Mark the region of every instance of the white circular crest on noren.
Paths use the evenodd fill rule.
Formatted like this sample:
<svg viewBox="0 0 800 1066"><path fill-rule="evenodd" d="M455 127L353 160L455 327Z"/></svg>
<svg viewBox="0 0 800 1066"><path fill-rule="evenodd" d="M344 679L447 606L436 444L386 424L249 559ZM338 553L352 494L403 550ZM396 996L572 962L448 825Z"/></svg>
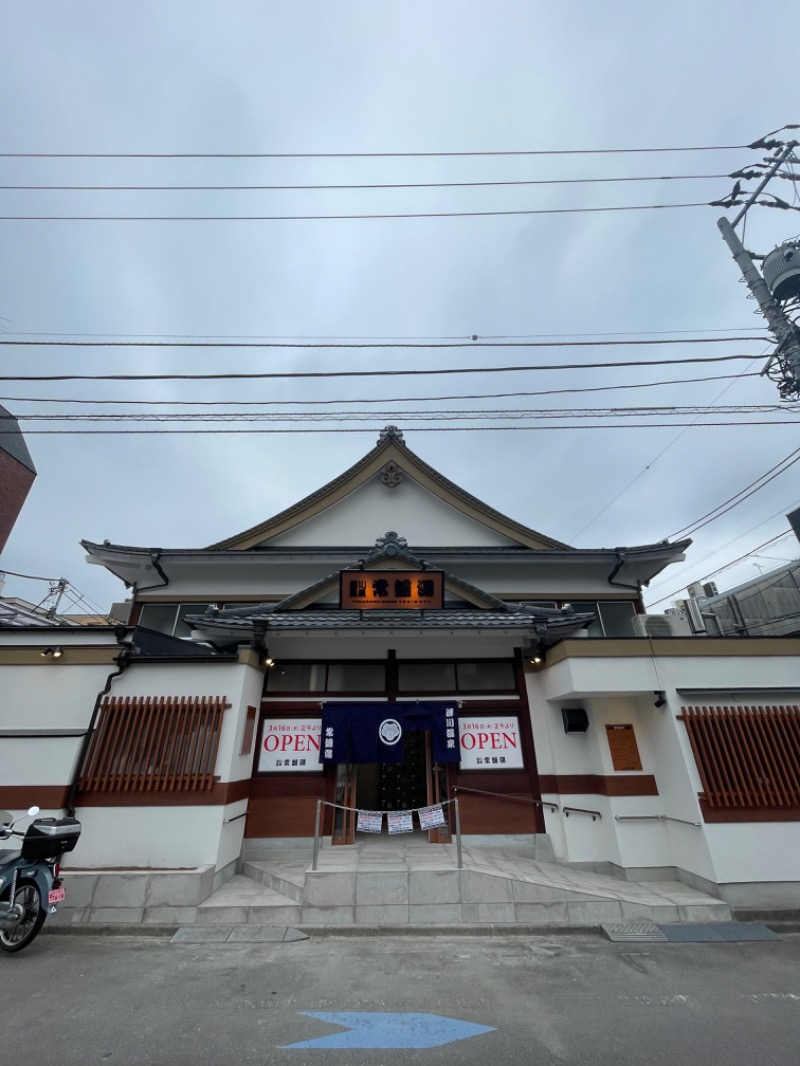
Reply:
<svg viewBox="0 0 800 1066"><path fill-rule="evenodd" d="M388 746L392 746L399 742L402 735L402 728L397 720L392 718L387 718L380 723L379 730L379 736L382 742Z"/></svg>

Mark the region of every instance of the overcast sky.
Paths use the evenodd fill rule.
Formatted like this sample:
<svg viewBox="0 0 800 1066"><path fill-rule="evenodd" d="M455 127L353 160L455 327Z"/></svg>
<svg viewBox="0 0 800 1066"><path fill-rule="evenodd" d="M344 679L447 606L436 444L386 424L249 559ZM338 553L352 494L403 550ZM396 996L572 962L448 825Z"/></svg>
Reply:
<svg viewBox="0 0 800 1066"><path fill-rule="evenodd" d="M464 152L742 145L799 117L796 73L800 4L774 0L765 19L741 0L656 3L422 2L143 1L2 4L0 148L3 152L190 153ZM321 486L370 450L388 420L402 425L408 445L448 477L502 512L553 537L585 548L648 543L667 537L728 498L798 447L797 426L457 431L391 411L778 403L776 385L757 377L643 389L538 397L430 401L436 397L649 382L761 370L765 342L647 347L295 350L2 347L3 374L295 371L483 367L752 354L753 362L628 369L348 379L227 382L0 382L0 401L17 414L133 412L135 407L35 403L29 398L162 400L137 411L174 411L181 400L253 401L334 400L333 409L371 413L367 423L323 422L313 427L368 430L282 434L39 435L34 429L110 428L105 424L21 422L39 474L0 564L0 569L64 578L102 608L123 597L122 583L84 561L79 538L160 547L200 547L247 528ZM760 321L716 228L717 207L665 211L406 219L188 222L0 221L0 324L9 340L142 337L387 338L655 336L759 335ZM0 159L2 185L284 185L504 181L662 175L724 175L763 157L740 150L652 154L341 159ZM432 189L245 191L0 191L0 215L274 215L490 211L704 202L726 195L730 179ZM800 464L697 534L687 562L654 583L650 604L789 529L783 514L800 504ZM756 208L749 217L745 243L761 253L800 230L796 214ZM797 541L788 536L715 578L722 589L798 555ZM48 586L11 578L5 591L37 601ZM717 421L799 417L782 413L718 416ZM776 181L773 192L790 197L789 182Z"/></svg>

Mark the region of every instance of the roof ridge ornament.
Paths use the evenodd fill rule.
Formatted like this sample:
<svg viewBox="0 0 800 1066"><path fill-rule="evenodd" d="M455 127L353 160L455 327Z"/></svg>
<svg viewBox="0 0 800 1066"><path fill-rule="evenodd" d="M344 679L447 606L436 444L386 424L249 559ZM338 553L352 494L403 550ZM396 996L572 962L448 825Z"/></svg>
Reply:
<svg viewBox="0 0 800 1066"><path fill-rule="evenodd" d="M391 489L397 487L403 480L404 475L401 467L397 464L393 462L389 462L380 470L380 479L382 484Z"/></svg>
<svg viewBox="0 0 800 1066"><path fill-rule="evenodd" d="M390 555L403 554L408 554L408 546L406 538L399 536L395 531L387 531L383 536L376 538L375 544L375 548L380 550L380 554ZM373 551L371 555L376 554Z"/></svg>
<svg viewBox="0 0 800 1066"><path fill-rule="evenodd" d="M405 444L402 431L395 425L389 424L380 431L379 438L377 443L380 445L386 440L395 440L400 443Z"/></svg>

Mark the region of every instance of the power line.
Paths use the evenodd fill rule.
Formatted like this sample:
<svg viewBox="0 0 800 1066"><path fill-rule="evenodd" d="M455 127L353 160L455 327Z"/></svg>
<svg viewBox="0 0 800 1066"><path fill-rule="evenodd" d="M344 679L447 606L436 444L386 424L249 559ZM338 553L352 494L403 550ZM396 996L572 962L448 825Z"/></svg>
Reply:
<svg viewBox="0 0 800 1066"><path fill-rule="evenodd" d="M789 529L771 538L742 556L710 573L705 580L716 576L747 558L760 553L761 549L788 537L793 535L793 530Z"/></svg>
<svg viewBox="0 0 800 1066"><path fill-rule="evenodd" d="M47 582L52 584L58 582L59 579L19 573L11 571L0 565L0 576L11 576L24 579L34 580Z"/></svg>
<svg viewBox="0 0 800 1066"><path fill-rule="evenodd" d="M791 529L773 537L764 542L760 545L712 572L703 579L707 581L711 578L740 563L758 552L763 548L791 534ZM665 600L670 599L674 596L683 591L686 586L682 587L664 596L650 604L651 607L655 606ZM692 568L688 566L683 572ZM727 542L732 544L732 541ZM718 551L723 549L717 549Z"/></svg>
<svg viewBox="0 0 800 1066"><path fill-rule="evenodd" d="M599 333L570 333L507 335L477 334L406 336L373 335L355 336L254 335L250 334L224 335L173 334L91 333L26 332L5 329L1 331L10 336L100 337L121 337L139 339L167 338L186 339L227 340L314 341L437 341L454 340L458 341L535 340L554 338L577 337L659 336L670 334L701 333L729 333L734 327L711 329L634 331L615 331ZM763 331L763 326L735 327L740 331Z"/></svg>
<svg viewBox="0 0 800 1066"><path fill-rule="evenodd" d="M307 152L257 153L108 153L76 152L0 152L0 158L121 159L281 159L354 158L436 158L461 157L546 156L616 154L645 154L675 152L694 152L740 150L751 147L750 145L716 145L712 146L644 147L637 148L505 150L372 152Z"/></svg>
<svg viewBox="0 0 800 1066"><path fill-rule="evenodd" d="M413 426L409 428L416 432L450 432L558 431L573 430L672 428L682 425L710 428L757 426L800 425L800 418L791 420L718 422L700 423L604 423L598 424L533 426L529 425L499 426L471 426L461 427ZM223 434L235 435L248 434L345 433L375 433L382 427L376 425L364 427L282 428L270 427L183 429L170 430L162 429L135 430L131 429L104 429L96 430L76 429L34 430L26 431L26 436L35 435L146 435Z"/></svg>
<svg viewBox="0 0 800 1066"><path fill-rule="evenodd" d="M0 346L23 347L135 347L285 349L368 349L379 348L412 349L503 348L526 347L534 348L573 347L644 346L690 344L713 344L737 342L763 343L765 337L750 337L742 335L730 335L715 337L651 338L641 340L618 340L603 339L570 341L564 340L489 340L473 335L475 339L430 343L418 341L342 342L290 342L274 341L264 342L238 341L233 343L188 341L175 343L167 341L29 341L1 340Z"/></svg>
<svg viewBox="0 0 800 1066"><path fill-rule="evenodd" d="M459 400L518 398L564 394L588 393L658 387L673 385L762 376L757 373L744 373L740 375L721 375L629 384L496 393L462 394L419 397L363 397L350 399L298 400L250 400L246 401L228 400L145 400L74 398L56 398L1 396L0 401L35 403L103 405L116 403L128 406L163 406L168 403L173 406L221 406L225 404L232 406L327 406L339 403L367 404L393 402L437 402Z"/></svg>
<svg viewBox="0 0 800 1066"><path fill-rule="evenodd" d="M293 191L316 190L322 191L436 188L534 186L545 185L615 183L677 180L715 180L733 178L733 174L694 174L687 175L635 176L578 178L505 180L482 181L344 184L194 185L0 185L0 190L31 191Z"/></svg>
<svg viewBox="0 0 800 1066"><path fill-rule="evenodd" d="M701 563L722 551L738 540L771 521L780 515L784 515L800 505L799 501L781 508L772 515L733 537L720 546L704 556L674 573L669 574L667 579L656 582L649 591L654 590L676 577L693 570ZM791 530L778 534L749 552L707 575L704 581L738 563L743 559L774 542L791 534ZM664 596L650 604L651 607L678 594L686 586L683 586L677 590Z"/></svg>
<svg viewBox="0 0 800 1066"><path fill-rule="evenodd" d="M800 459L800 448L797 448L734 495L695 521L688 524L669 536L669 540L680 536L689 536L712 521L724 514L762 488Z"/></svg>
<svg viewBox="0 0 800 1066"><path fill-rule="evenodd" d="M267 412L263 411L165 412L44 413L24 413L13 416L0 416L0 430L4 421L30 422L41 421L74 421L93 422L110 421L171 422L310 421L360 421L376 419L396 420L401 419L446 420L496 418L585 418L632 417L704 415L729 415L759 413L800 413L800 407L788 409L777 404L719 406L712 405L698 406L640 406L593 408L475 408L427 411L401 410L308 412L304 411Z"/></svg>
<svg viewBox="0 0 800 1066"><path fill-rule="evenodd" d="M52 375L0 375L0 381L65 381L78 380L111 381L198 380L240 380L315 379L479 374L491 374L532 371L592 370L625 367L716 363L743 360L752 362L752 355L729 355L716 357L699 357L670 360L642 360L599 363L530 365L501 367L374 370L348 371L254 372L195 374L128 374L98 375L74 374Z"/></svg>
<svg viewBox="0 0 800 1066"><path fill-rule="evenodd" d="M126 222L149 221L205 222L214 221L248 222L263 221L291 221L409 219L553 215L633 211L679 209L716 206L706 202L685 203L532 209L436 212L357 213L353 214L291 215L258 216L252 215L222 215L164 216L96 215L0 216L0 221L105 221Z"/></svg>
<svg viewBox="0 0 800 1066"><path fill-rule="evenodd" d="M581 535L600 517L612 507L615 502L619 499L665 455L688 431L688 428L684 428L658 452L656 456L640 470L638 474L632 479L588 522L570 539L575 540ZM733 385L732 381L722 389L713 402L715 404ZM741 376L745 376L744 372Z"/></svg>

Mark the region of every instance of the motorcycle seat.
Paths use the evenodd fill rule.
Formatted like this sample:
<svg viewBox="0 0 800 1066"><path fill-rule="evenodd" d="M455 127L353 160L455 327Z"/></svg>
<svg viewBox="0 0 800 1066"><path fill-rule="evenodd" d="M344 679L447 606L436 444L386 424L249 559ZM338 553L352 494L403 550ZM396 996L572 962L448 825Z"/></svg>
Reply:
<svg viewBox="0 0 800 1066"><path fill-rule="evenodd" d="M21 853L19 850L9 849L0 849L0 868L11 863L20 857Z"/></svg>

